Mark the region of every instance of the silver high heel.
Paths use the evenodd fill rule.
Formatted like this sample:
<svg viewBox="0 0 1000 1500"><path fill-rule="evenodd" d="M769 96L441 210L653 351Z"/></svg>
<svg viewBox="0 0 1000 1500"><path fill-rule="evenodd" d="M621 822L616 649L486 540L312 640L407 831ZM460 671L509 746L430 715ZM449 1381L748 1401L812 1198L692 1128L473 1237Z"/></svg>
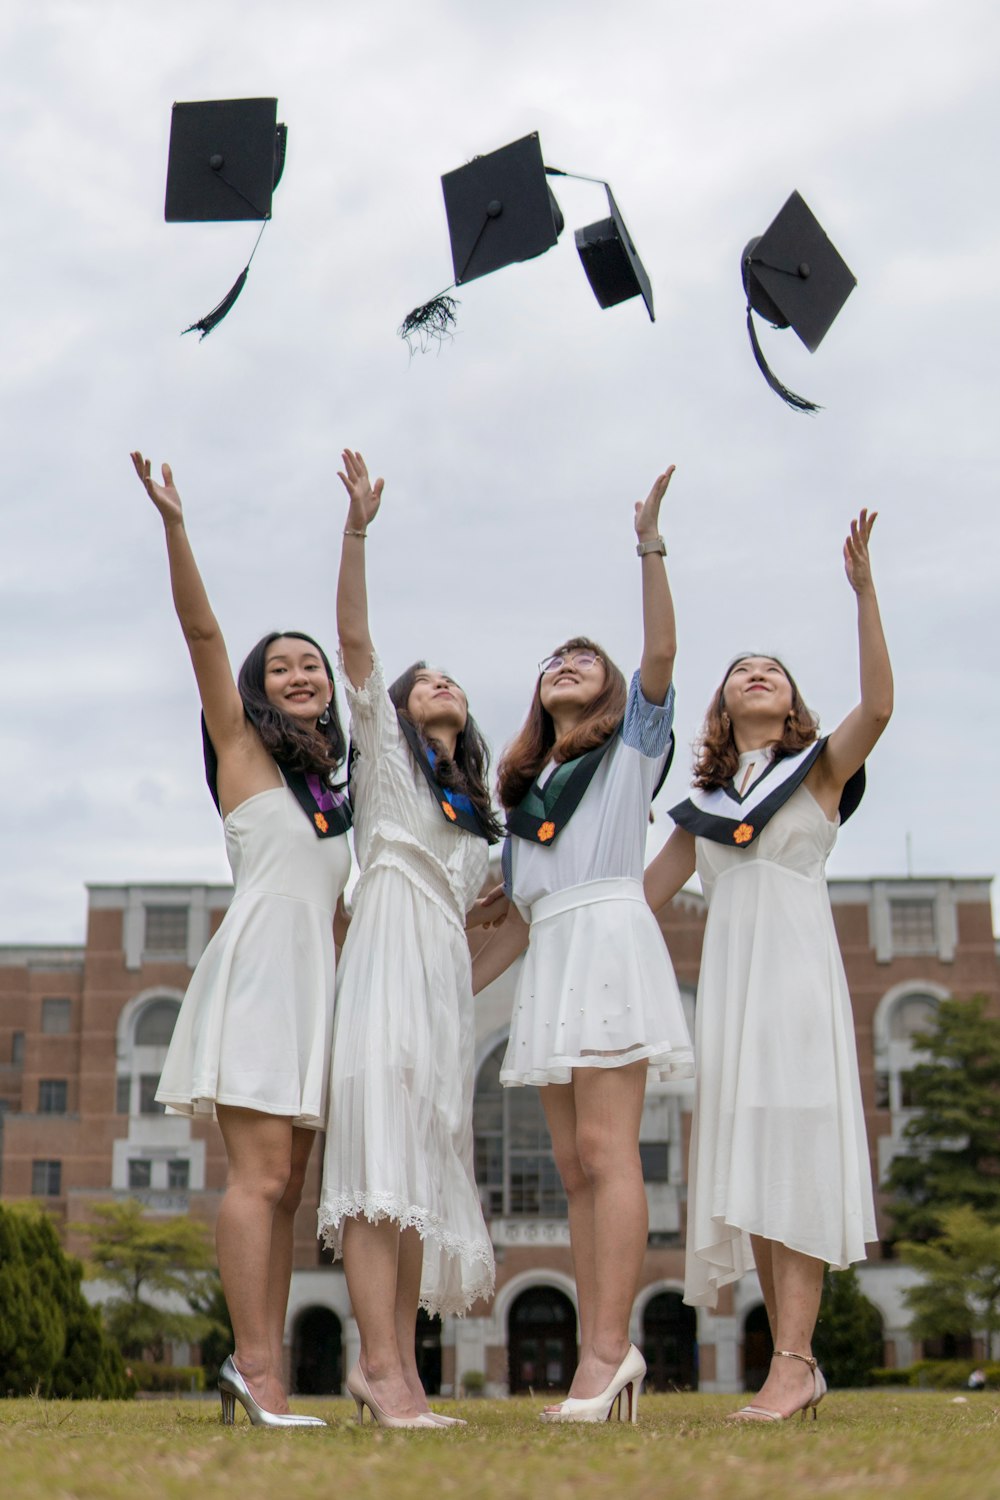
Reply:
<svg viewBox="0 0 1000 1500"><path fill-rule="evenodd" d="M233 1425L235 1421L235 1407L238 1400L254 1427L277 1428L327 1427L327 1423L321 1419L303 1415L271 1413L262 1408L253 1396L245 1380L235 1365L233 1358L228 1356L219 1371L218 1386L221 1404L223 1425Z"/></svg>
<svg viewBox="0 0 1000 1500"><path fill-rule="evenodd" d="M611 1381L601 1394L593 1398L566 1398L555 1410L540 1412L540 1420L547 1422L591 1422L610 1421L615 1409L619 1420L636 1423L639 1391L646 1372L646 1364L640 1352L631 1343L626 1355ZM627 1415L623 1417L621 1404L627 1398Z"/></svg>
<svg viewBox="0 0 1000 1500"><path fill-rule="evenodd" d="M787 1415L770 1409L750 1404L731 1414L730 1420L739 1420L745 1417L751 1420L783 1421L801 1411L803 1418L810 1409L814 1420L818 1417L817 1407L827 1391L827 1384L815 1357L803 1355L792 1351L774 1349L773 1356L787 1357L795 1359L808 1365L813 1374L814 1380L814 1391L802 1404Z"/></svg>
<svg viewBox="0 0 1000 1500"><path fill-rule="evenodd" d="M363 1425L365 1406L376 1425L387 1428L439 1430L445 1425L453 1425L454 1419L435 1420L433 1413L422 1413L415 1417L394 1417L381 1408L373 1396L360 1364L356 1363L345 1380L348 1391L355 1399L358 1423Z"/></svg>

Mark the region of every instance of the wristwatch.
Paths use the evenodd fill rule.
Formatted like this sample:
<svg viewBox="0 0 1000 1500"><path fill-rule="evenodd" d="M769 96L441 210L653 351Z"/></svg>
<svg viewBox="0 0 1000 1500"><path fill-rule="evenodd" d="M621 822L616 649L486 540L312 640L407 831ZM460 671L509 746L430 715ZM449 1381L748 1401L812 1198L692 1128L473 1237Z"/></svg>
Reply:
<svg viewBox="0 0 1000 1500"><path fill-rule="evenodd" d="M665 542L662 536L658 535L656 538L645 541L638 541L636 548L636 552L639 557L654 553L664 556L668 555Z"/></svg>

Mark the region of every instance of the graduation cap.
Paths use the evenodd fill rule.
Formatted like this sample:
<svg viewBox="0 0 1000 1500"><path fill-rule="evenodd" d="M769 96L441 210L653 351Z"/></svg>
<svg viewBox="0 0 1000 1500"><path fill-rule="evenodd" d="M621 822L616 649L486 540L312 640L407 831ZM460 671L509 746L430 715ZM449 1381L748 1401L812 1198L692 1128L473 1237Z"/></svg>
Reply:
<svg viewBox="0 0 1000 1500"><path fill-rule="evenodd" d="M263 221L248 262L226 297L210 312L183 332L199 330L203 339L229 311L242 290L263 229L271 217L272 194L282 176L287 136L286 125L277 122L277 100L273 98L174 103L172 113L165 204L166 222L203 222L245 220Z"/></svg>
<svg viewBox="0 0 1000 1500"><path fill-rule="evenodd" d="M798 192L793 192L764 234L749 241L742 255L742 279L747 298L747 326L755 359L769 386L796 410L812 412L820 408L786 388L770 370L757 339L751 311L755 311L778 329L792 327L811 353L817 349L857 282L854 276Z"/></svg>
<svg viewBox="0 0 1000 1500"><path fill-rule="evenodd" d="M537 131L441 177L451 246L454 277L452 285L407 315L398 331L407 342L416 337L425 348L428 339L447 337L455 326L457 301L449 294L454 288L513 263L534 258L556 245L565 221L547 179L551 176L581 177L544 164ZM634 295L643 295L652 318L650 285L607 184L601 179L584 177L580 180L598 182L607 189L611 217L577 232L577 245L599 304L605 308Z"/></svg>

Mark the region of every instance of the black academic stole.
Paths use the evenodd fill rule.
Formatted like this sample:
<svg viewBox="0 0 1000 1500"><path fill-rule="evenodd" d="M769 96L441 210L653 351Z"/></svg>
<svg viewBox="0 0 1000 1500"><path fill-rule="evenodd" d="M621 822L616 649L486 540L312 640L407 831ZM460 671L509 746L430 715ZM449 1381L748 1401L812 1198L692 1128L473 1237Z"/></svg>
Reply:
<svg viewBox="0 0 1000 1500"><path fill-rule="evenodd" d="M536 778L522 800L507 816L507 830L509 834L550 847L573 816L601 763L622 731L620 724L604 743L576 758L559 764L543 785ZM674 739L672 731L665 762L653 793L654 799L662 786L670 767L674 751Z"/></svg>
<svg viewBox="0 0 1000 1500"><path fill-rule="evenodd" d="M399 715L398 723L412 753L417 766L423 773L442 815L449 823L485 840L491 844L496 842L496 838L485 825L474 807L470 810L455 805L449 800L445 789L438 781L427 754L427 747L413 724Z"/></svg>
<svg viewBox="0 0 1000 1500"><path fill-rule="evenodd" d="M730 782L710 790L694 788L687 799L670 810L670 816L676 824L694 835L739 848L746 848L756 839L770 820L803 781L825 747L828 737L823 737L800 752L773 760L742 797ZM841 824L845 823L859 805L865 789L865 769L863 765L848 781L842 794L839 808Z"/></svg>
<svg viewBox="0 0 1000 1500"><path fill-rule="evenodd" d="M318 775L308 776L276 761L288 789L292 792L318 837L323 838L335 837L346 832L352 825L352 813L347 791L325 786ZM206 780L214 803L221 817L222 812L217 789L218 760L202 713L201 723Z"/></svg>

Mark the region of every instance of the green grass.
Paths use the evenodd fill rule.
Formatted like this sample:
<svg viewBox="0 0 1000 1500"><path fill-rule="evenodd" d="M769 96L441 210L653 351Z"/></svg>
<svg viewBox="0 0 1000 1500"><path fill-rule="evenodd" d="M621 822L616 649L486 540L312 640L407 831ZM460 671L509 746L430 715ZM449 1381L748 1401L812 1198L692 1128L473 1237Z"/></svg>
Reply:
<svg viewBox="0 0 1000 1500"><path fill-rule="evenodd" d="M222 1429L214 1402L161 1400L120 1403L47 1402L24 1399L0 1400L0 1496L7 1500L188 1500L201 1495L217 1500L370 1500L439 1500L529 1496L534 1500L576 1500L582 1495L619 1500L716 1500L776 1500L781 1497L881 1500L890 1493L911 1499L986 1500L1000 1492L1000 1398L986 1392L956 1404L952 1393L834 1392L820 1407L819 1420L736 1427L723 1421L737 1399L705 1395L642 1397L639 1425L544 1427L538 1422L539 1401L448 1403L444 1409L469 1419L468 1428L419 1433L385 1432L353 1422L353 1402L299 1399L295 1407L327 1418L330 1429L284 1433L252 1430L239 1416L236 1428Z"/></svg>

